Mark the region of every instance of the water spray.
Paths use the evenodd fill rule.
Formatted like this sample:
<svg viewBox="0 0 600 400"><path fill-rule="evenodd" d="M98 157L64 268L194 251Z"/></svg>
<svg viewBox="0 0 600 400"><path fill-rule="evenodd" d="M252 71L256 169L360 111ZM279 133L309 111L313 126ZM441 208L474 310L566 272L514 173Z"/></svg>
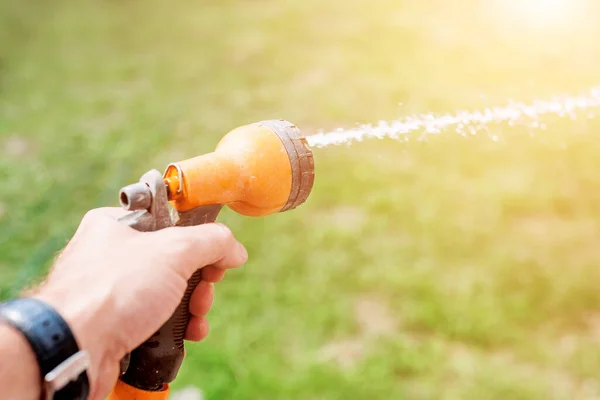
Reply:
<svg viewBox="0 0 600 400"><path fill-rule="evenodd" d="M408 134L416 132L422 132L421 138L431 134L438 134L453 127L461 136L473 135L482 130L488 130L488 124L506 122L510 125L523 124L534 129L545 127L539 121L540 117L552 114L562 117L569 116L574 119L577 112L589 110L600 107L600 85L579 96L571 96L557 97L547 100L537 100L529 104L518 102L510 102L506 106L494 107L489 107L482 110L470 111L459 111L453 114L436 115L432 113L420 114L391 121L381 121L376 124L366 124L350 129L339 129L329 132L321 132L307 137L308 144L313 147L320 148L334 145L349 144L373 138L389 138L397 140L408 140Z"/></svg>

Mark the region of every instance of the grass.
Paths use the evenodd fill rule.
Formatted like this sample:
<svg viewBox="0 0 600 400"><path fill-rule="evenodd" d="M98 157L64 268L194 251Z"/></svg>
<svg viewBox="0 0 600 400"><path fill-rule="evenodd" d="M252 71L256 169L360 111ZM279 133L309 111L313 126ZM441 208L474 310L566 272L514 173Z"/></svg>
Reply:
<svg viewBox="0 0 600 400"><path fill-rule="evenodd" d="M483 134L467 138L449 132L422 142L369 141L353 146L315 150L317 177L309 203L293 212L253 220L227 212L222 217L249 250L251 261L220 284L211 317L212 334L201 344L188 346L189 353L175 386L198 385L210 399L292 398L297 399L590 399L600 396L600 301L598 295L600 222L599 121L585 118L574 120L553 118L545 131L496 125L497 143ZM235 1L197 2L50 0L41 5L30 0L0 4L0 166L0 271L2 298L10 297L45 271L88 208L116 204L117 190L151 168L161 168L169 162L212 150L223 133L242 124L270 118L288 118L308 133L424 111L448 112L584 89L598 83L599 51L593 11L565 32L539 31L513 24L509 15L485 15L477 1L443 2L308 0L300 2Z"/></svg>

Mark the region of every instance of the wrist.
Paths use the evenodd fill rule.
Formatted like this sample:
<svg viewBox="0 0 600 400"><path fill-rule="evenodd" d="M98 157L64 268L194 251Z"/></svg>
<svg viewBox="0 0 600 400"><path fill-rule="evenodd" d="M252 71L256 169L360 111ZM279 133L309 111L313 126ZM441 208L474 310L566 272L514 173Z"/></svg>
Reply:
<svg viewBox="0 0 600 400"><path fill-rule="evenodd" d="M60 400L73 399L87 399L90 393L90 385L89 372L91 365L89 351L81 349L77 342L71 329L63 317L49 304L39 299L29 298L22 298L5 302L0 305L0 321L17 331L27 343L35 358L42 395L44 398Z"/></svg>
<svg viewBox="0 0 600 400"><path fill-rule="evenodd" d="M87 373L90 381L91 392L93 394L104 372L113 364L119 361L119 353L104 327L111 326L102 317L102 303L95 303L91 301L83 301L79 298L73 300L70 291L58 288L45 287L32 297L42 301L54 308L68 324L80 349L88 351L91 359L91 366Z"/></svg>
<svg viewBox="0 0 600 400"><path fill-rule="evenodd" d="M27 341L19 331L6 324L0 323L0 350L3 359L10 360L19 360L19 362L9 363L0 363L0 380L2 387L2 396L8 398L39 399L42 391L42 386L40 376L40 372L35 355L32 350Z"/></svg>

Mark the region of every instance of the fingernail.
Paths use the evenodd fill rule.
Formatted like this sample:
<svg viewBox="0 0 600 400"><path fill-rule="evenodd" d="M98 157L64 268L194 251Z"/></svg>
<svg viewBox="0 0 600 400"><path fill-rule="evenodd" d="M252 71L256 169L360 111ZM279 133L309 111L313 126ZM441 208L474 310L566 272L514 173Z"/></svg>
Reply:
<svg viewBox="0 0 600 400"><path fill-rule="evenodd" d="M244 246L240 243L238 241L238 252L243 259L245 263L248 259L248 255L247 251Z"/></svg>

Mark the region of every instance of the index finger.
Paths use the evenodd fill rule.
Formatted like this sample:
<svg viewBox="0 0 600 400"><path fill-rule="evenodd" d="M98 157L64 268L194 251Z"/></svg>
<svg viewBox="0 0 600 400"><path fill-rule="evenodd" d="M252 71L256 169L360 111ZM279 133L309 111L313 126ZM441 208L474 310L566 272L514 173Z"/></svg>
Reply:
<svg viewBox="0 0 600 400"><path fill-rule="evenodd" d="M208 282L216 283L217 282L221 281L224 277L225 273L225 269L220 268L212 265L209 265L202 269L202 279Z"/></svg>
<svg viewBox="0 0 600 400"><path fill-rule="evenodd" d="M235 238L230 230L224 225L217 223L212 223L195 226L173 227L151 233L157 235L162 235L169 247L182 262L178 262L176 267L187 280L197 269L210 265L222 269L236 268L244 264L247 260L247 253L245 249Z"/></svg>

